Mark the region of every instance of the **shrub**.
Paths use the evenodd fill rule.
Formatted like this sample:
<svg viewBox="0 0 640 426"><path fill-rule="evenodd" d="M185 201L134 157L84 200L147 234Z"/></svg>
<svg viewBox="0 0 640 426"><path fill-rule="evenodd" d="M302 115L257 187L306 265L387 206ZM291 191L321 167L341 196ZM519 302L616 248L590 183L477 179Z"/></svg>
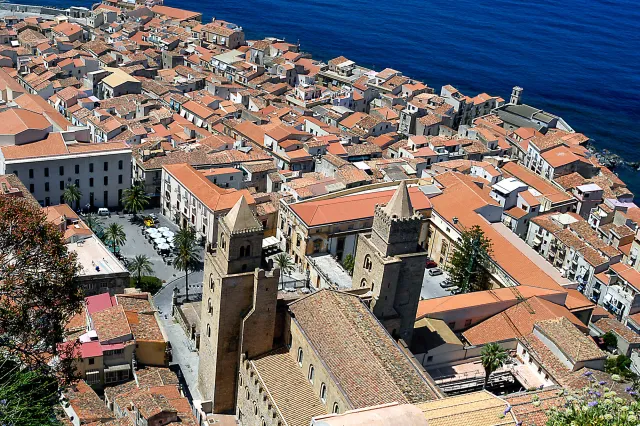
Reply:
<svg viewBox="0 0 640 426"><path fill-rule="evenodd" d="M135 278L130 278L130 287L134 288L139 287L142 291L147 292L154 294L159 291L162 286L162 280L156 277L152 276L142 276L139 286L137 286Z"/></svg>

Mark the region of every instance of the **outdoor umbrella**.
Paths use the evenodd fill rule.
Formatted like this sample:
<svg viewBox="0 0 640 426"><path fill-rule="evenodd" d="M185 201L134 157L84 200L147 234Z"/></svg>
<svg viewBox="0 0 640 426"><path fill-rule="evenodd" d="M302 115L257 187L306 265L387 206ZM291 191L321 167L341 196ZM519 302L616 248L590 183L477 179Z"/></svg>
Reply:
<svg viewBox="0 0 640 426"><path fill-rule="evenodd" d="M169 245L165 243L160 243L162 244L158 244L158 249L162 251L171 249Z"/></svg>
<svg viewBox="0 0 640 426"><path fill-rule="evenodd" d="M156 238L154 239L154 243L158 245L162 244L166 244L166 240L165 239L160 237L161 238Z"/></svg>
<svg viewBox="0 0 640 426"><path fill-rule="evenodd" d="M162 234L165 238L173 238L174 236L174 232L167 230L168 231L163 231Z"/></svg>
<svg viewBox="0 0 640 426"><path fill-rule="evenodd" d="M161 228L157 228L159 232L163 233L161 232L169 231L169 228L165 227L159 227Z"/></svg>

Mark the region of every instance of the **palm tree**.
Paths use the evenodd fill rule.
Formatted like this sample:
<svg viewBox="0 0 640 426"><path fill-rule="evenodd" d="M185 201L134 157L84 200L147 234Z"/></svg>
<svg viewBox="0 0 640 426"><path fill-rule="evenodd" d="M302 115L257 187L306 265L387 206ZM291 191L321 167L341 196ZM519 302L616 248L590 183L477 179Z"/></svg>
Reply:
<svg viewBox="0 0 640 426"><path fill-rule="evenodd" d="M102 230L102 226L103 222L96 214L92 213L88 213L84 218L84 222L88 227L91 231L97 234Z"/></svg>
<svg viewBox="0 0 640 426"><path fill-rule="evenodd" d="M112 245L114 255L118 247L122 245L126 242L126 235L124 231L123 226L117 223L111 223L107 228L104 234L105 241Z"/></svg>
<svg viewBox="0 0 640 426"><path fill-rule="evenodd" d="M136 184L129 188L124 190L123 195L121 201L123 204L125 209L133 213L134 217L140 212L144 210L147 206L149 204L150 198L145 192L144 187L140 184Z"/></svg>
<svg viewBox="0 0 640 426"><path fill-rule="evenodd" d="M174 238L174 242L176 246L176 256L174 262L175 267L179 270L185 272L185 301L188 301L188 281L189 271L192 271L199 260L196 245L196 241L195 232L189 227L185 226L177 232Z"/></svg>
<svg viewBox="0 0 640 426"><path fill-rule="evenodd" d="M486 388L490 375L503 366L508 358L507 352L499 345L495 343L490 343L483 348L481 354L481 363L485 370L485 378L483 388Z"/></svg>
<svg viewBox="0 0 640 426"><path fill-rule="evenodd" d="M136 282L139 287L143 273L144 274L151 274L153 271L152 266L153 266L149 259L146 255L136 255L131 261L128 266L130 271L136 275Z"/></svg>
<svg viewBox="0 0 640 426"><path fill-rule="evenodd" d="M275 262L280 269L280 281L282 285L283 283L284 275L289 273L293 270L295 265L291 258L291 256L286 253L280 253L274 257Z"/></svg>
<svg viewBox="0 0 640 426"><path fill-rule="evenodd" d="M82 197L82 193L77 185L71 184L64 189L63 194L63 200L68 204L72 206L75 205L75 209L78 210L79 208L79 203Z"/></svg>

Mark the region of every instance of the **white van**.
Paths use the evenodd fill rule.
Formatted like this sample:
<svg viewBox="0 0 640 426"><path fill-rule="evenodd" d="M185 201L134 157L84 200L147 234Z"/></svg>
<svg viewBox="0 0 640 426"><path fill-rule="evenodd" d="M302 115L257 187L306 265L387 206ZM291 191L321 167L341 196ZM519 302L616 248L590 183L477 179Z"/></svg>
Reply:
<svg viewBox="0 0 640 426"><path fill-rule="evenodd" d="M110 215L110 211L106 208L99 208L98 211L98 215L101 216L108 216Z"/></svg>

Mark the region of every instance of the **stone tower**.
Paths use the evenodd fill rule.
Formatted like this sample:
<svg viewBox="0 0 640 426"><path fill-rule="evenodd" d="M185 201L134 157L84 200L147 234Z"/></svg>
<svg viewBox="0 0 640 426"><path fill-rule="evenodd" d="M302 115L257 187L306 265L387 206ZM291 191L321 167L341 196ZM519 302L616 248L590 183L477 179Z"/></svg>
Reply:
<svg viewBox="0 0 640 426"><path fill-rule="evenodd" d="M511 98L510 99L510 103L514 105L520 105L522 102L522 96L523 88L518 86L514 86L512 90Z"/></svg>
<svg viewBox="0 0 640 426"><path fill-rule="evenodd" d="M200 336L198 384L203 400L212 400L214 413L234 412L240 354L246 354L251 358L273 349L279 270L272 275L260 269L263 232L262 226L255 217L246 200L243 196L234 206L227 215L219 220L216 251L212 254L206 253L205 260Z"/></svg>
<svg viewBox="0 0 640 426"><path fill-rule="evenodd" d="M389 202L384 206L376 206L371 235L359 235L352 284L353 288L369 287L372 293L371 310L393 336L404 340L409 344L411 340L423 279L427 254L419 246L419 240L422 224L422 214L414 212L405 181L402 181Z"/></svg>

